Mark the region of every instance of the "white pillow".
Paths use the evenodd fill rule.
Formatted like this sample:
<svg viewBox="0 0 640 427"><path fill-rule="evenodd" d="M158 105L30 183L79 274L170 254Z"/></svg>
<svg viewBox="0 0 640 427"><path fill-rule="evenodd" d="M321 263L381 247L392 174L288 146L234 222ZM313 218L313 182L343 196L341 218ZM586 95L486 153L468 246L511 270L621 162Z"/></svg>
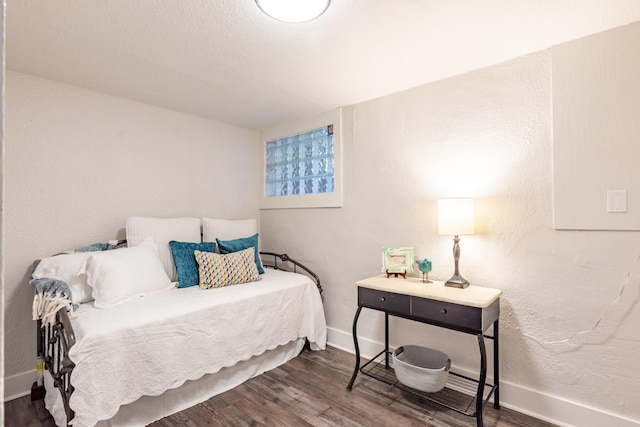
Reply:
<svg viewBox="0 0 640 427"><path fill-rule="evenodd" d="M78 273L84 262L91 256L96 254L96 252L80 252L71 254L63 254L42 259L32 274L33 279L49 278L59 280L66 282L70 289L72 294L72 303L79 304L93 300L91 295L92 289L88 286L86 275Z"/></svg>
<svg viewBox="0 0 640 427"><path fill-rule="evenodd" d="M199 218L191 218L187 217L179 218L161 218L129 217L126 222L126 235L128 247L135 247L149 237L152 237L158 248L158 254L166 273L172 281L177 281L177 274L169 244L171 240L182 242L188 242L201 243L201 222Z"/></svg>
<svg viewBox="0 0 640 427"><path fill-rule="evenodd" d="M95 300L94 306L100 308L107 308L130 300L134 298L173 288L175 284L169 279L157 254L157 247L150 238L135 247L118 249L93 254L87 258L79 272L87 275L87 282L92 289L92 295Z"/></svg>
<svg viewBox="0 0 640 427"><path fill-rule="evenodd" d="M222 240L231 240L249 237L258 233L257 222L255 219L239 220L230 220L220 219L202 218L203 232L203 242L215 242L216 238Z"/></svg>

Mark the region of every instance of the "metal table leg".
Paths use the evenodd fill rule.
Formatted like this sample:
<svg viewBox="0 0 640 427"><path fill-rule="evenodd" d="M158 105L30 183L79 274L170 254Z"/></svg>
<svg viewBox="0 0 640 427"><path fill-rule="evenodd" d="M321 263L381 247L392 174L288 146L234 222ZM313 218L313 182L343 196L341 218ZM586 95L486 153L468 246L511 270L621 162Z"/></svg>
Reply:
<svg viewBox="0 0 640 427"><path fill-rule="evenodd" d="M390 368L389 357L389 315L386 311L385 314L385 368L389 369Z"/></svg>
<svg viewBox="0 0 640 427"><path fill-rule="evenodd" d="M484 400L484 396L483 394L486 381L487 370L486 351L483 332L476 335L477 336L480 352L481 359L480 370L480 376L477 390L476 401L476 413L477 427L483 427L483 418L482 416Z"/></svg>
<svg viewBox="0 0 640 427"><path fill-rule="evenodd" d="M498 320L494 321L493 342L494 375L494 382L495 386L494 399L494 408L500 409L500 404L499 393L500 389L499 372L499 329Z"/></svg>
<svg viewBox="0 0 640 427"><path fill-rule="evenodd" d="M354 319L353 324L352 331L354 343L356 360L355 368L351 378L347 386L347 390L351 390L356 378L360 368L360 354L357 336L357 323L360 313L362 309L362 306L358 306Z"/></svg>

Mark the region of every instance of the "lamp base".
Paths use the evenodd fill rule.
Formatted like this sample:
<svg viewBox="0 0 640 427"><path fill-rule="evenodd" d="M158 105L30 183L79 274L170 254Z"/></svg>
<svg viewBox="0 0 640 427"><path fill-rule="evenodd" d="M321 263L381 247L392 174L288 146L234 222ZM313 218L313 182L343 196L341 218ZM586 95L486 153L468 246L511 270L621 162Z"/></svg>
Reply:
<svg viewBox="0 0 640 427"><path fill-rule="evenodd" d="M454 276L450 278L446 283L445 281L445 286L463 289L469 286L470 284L467 280L458 275L454 275Z"/></svg>

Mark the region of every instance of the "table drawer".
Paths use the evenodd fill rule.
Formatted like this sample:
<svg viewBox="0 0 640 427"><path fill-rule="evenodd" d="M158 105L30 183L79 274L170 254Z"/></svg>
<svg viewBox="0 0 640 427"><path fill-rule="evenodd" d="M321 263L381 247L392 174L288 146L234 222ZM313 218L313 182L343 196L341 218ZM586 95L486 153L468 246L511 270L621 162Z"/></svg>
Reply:
<svg viewBox="0 0 640 427"><path fill-rule="evenodd" d="M359 287L358 290L358 304L361 306L385 311L391 313L402 314L409 315L411 305L409 296L395 293Z"/></svg>
<svg viewBox="0 0 640 427"><path fill-rule="evenodd" d="M468 306L427 299L414 297L412 299L411 316L419 320L434 324L465 331L472 331L479 332L483 331L483 322L482 309Z"/></svg>

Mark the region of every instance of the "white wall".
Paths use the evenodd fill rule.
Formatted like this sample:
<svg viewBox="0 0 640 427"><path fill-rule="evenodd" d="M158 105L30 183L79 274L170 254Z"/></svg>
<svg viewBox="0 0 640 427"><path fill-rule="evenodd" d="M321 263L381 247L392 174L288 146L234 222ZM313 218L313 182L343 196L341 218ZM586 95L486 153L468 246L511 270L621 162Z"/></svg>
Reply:
<svg viewBox="0 0 640 427"><path fill-rule="evenodd" d="M4 93L5 59L5 1L0 1L0 99L0 307L4 307L4 110ZM0 402L4 402L4 350L0 351ZM4 324L2 316L0 316L0 349L4 349ZM4 425L4 404L0 408L0 425Z"/></svg>
<svg viewBox="0 0 640 427"><path fill-rule="evenodd" d="M461 274L475 285L495 287L505 291L501 301L501 355L502 400L505 404L569 426L636 425L640 420L640 356L638 289L640 285L640 234L631 232L554 231L552 221L552 56L549 50L393 95L345 108L343 128L344 202L342 209L261 210L262 241L272 250L281 250L310 264L324 282L326 310L331 342L350 348L352 317L357 306L355 281L379 273L382 246L414 246L418 257L431 257L434 265L433 277L444 281L453 274L452 238L437 235L437 198L465 196L476 198L476 235L461 237ZM474 337L393 318L391 345L416 343L439 348L450 354L456 367L478 372L478 350ZM383 342L383 324L381 315L365 309L359 321L359 333L365 343Z"/></svg>
<svg viewBox="0 0 640 427"><path fill-rule="evenodd" d="M554 226L559 229L640 230L640 169L637 164L640 157L640 144L638 138L638 119L640 112L640 25L629 25L614 31L610 31L560 45L552 48L554 90L553 95L554 139L553 155L554 197ZM627 190L627 212L608 212L607 193L612 190ZM577 207L584 215L573 215Z"/></svg>
<svg viewBox="0 0 640 427"><path fill-rule="evenodd" d="M92 243L123 237L126 216L207 216L225 218L254 218L258 216L257 157L255 147L259 140L257 132L21 74L8 70L6 97L5 241L4 306L6 398L34 380L35 358L35 322L31 320L31 303L33 292L27 280L33 260Z"/></svg>

